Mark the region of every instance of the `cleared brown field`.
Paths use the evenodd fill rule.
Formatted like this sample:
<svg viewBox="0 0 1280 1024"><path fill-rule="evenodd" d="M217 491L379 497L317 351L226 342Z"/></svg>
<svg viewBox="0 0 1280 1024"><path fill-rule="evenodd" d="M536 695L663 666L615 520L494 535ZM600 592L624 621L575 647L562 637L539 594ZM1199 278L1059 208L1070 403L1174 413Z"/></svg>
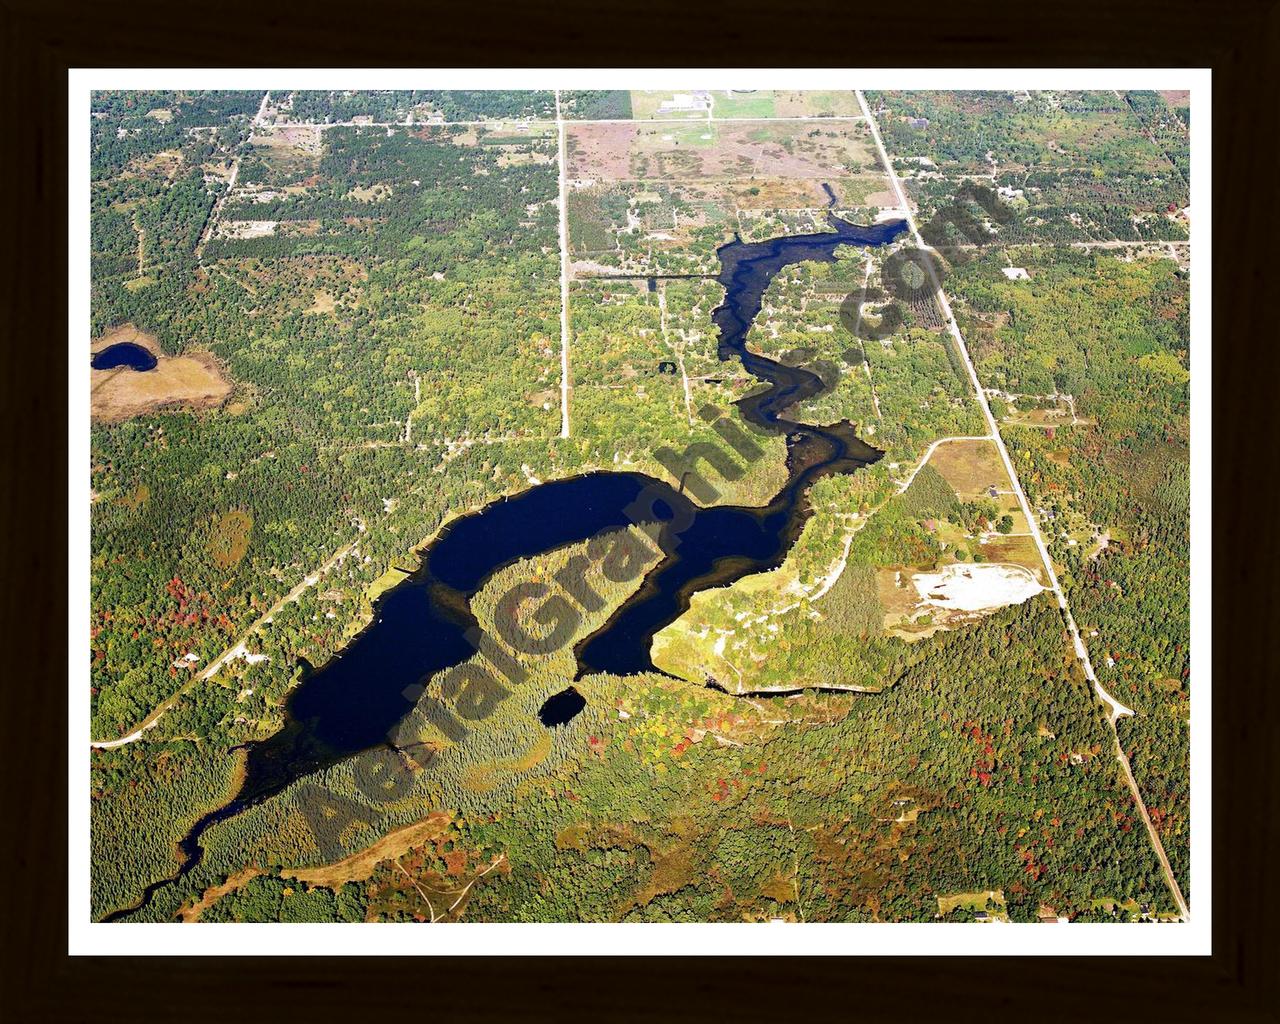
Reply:
<svg viewBox="0 0 1280 1024"><path fill-rule="evenodd" d="M122 178L149 177L158 177L172 181L183 165L183 157L178 150L164 150L151 155L136 158L129 163L121 175Z"/></svg>
<svg viewBox="0 0 1280 1024"><path fill-rule="evenodd" d="M203 912L224 897L237 890L263 873L261 868L249 867L229 876L225 882L205 890L200 899L192 904L183 906L178 912L184 923L195 923L199 920Z"/></svg>
<svg viewBox="0 0 1280 1024"><path fill-rule="evenodd" d="M962 501L989 496L992 488L999 492L1012 490L1011 485L994 442L987 440L956 440L937 445L928 463L943 475Z"/></svg>
<svg viewBox="0 0 1280 1024"><path fill-rule="evenodd" d="M251 139L254 153L269 169L269 183L280 184L306 177L316 170L324 144L322 132L318 129L308 126L273 126L256 128Z"/></svg>
<svg viewBox="0 0 1280 1024"><path fill-rule="evenodd" d="M567 125L567 170L569 178L570 243L574 258L600 264L578 268L585 274L612 269L685 272L713 269L702 262L714 245L710 228L720 229L724 241L736 230L745 240L824 230L831 197L823 186L828 184L837 198L835 210L856 220L873 219L876 210L894 202L862 121L792 121L709 122L705 120L687 123L581 122ZM621 244L622 236L630 236L630 246Z"/></svg>
<svg viewBox="0 0 1280 1024"><path fill-rule="evenodd" d="M764 121L750 124L694 123L687 125L632 123L614 124L580 123L567 126L569 176L576 179L629 179L664 180L724 178L807 178L829 180L877 170L878 164L867 131L860 123L772 123Z"/></svg>
<svg viewBox="0 0 1280 1024"><path fill-rule="evenodd" d="M403 855L410 849L442 835L452 820L450 813L434 812L425 819L389 833L369 847L330 865L282 872L282 877L290 877L306 884L337 888L349 881L366 881L373 873L378 863Z"/></svg>
<svg viewBox="0 0 1280 1024"><path fill-rule="evenodd" d="M919 596L912 585L910 568L892 567L878 569L876 575L877 595L880 605L884 609L886 625L896 624L903 616L908 616L914 612L919 603Z"/></svg>
<svg viewBox="0 0 1280 1024"><path fill-rule="evenodd" d="M124 368L105 370L91 369L91 418L96 423L114 423L167 408L208 409L220 407L233 390L212 355L200 352L173 358L164 354L155 338L139 330L133 324L126 324L109 331L91 344L91 354L118 343L129 342L148 349L157 358L157 365L152 371L140 372Z"/></svg>
<svg viewBox="0 0 1280 1024"><path fill-rule="evenodd" d="M994 535L978 548L986 560L992 563L1005 563L1021 565L1033 572L1041 586L1046 586L1048 582L1036 544L1030 536L1008 536Z"/></svg>
<svg viewBox="0 0 1280 1024"><path fill-rule="evenodd" d="M326 291L322 290L317 290L314 294L314 300L312 306L306 311L312 313L327 314L333 312L336 307L336 301L333 295Z"/></svg>

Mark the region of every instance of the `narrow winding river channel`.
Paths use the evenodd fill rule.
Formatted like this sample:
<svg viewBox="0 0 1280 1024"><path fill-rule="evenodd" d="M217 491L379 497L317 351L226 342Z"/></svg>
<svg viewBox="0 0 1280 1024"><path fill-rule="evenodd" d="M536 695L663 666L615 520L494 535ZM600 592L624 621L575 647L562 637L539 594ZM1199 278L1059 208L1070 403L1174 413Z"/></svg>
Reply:
<svg viewBox="0 0 1280 1024"><path fill-rule="evenodd" d="M820 393L825 386L817 374L748 352L745 341L772 278L786 266L807 261L832 262L838 246L882 246L895 240L907 227L902 220L861 227L827 213L830 231L744 243L739 238L717 250L725 299L712 315L719 332L719 359L735 360L767 386L736 402L742 418L757 431L786 434L788 481L765 507L698 506L681 490L643 474L600 472L542 484L450 523L426 551L420 569L378 601L374 621L326 666L306 672L286 703L286 726L266 740L250 745L242 788L230 803L198 820L179 845L185 859L176 877L149 885L139 906L108 915L107 921L125 918L149 902L155 891L191 871L204 855L199 840L206 829L280 792L304 776L386 742L389 733L414 705L404 694L414 684L469 658L475 650L463 635L474 623L469 601L496 571L518 561L636 523L634 508L643 491L655 522L681 522L684 528L657 535L664 556L638 589L598 631L575 647L579 677L598 671L627 675L653 670L649 652L654 635L686 611L692 594L780 566L808 517L808 488L823 475L852 472L875 462L882 453L859 439L847 421L822 427L783 418L786 409Z"/></svg>

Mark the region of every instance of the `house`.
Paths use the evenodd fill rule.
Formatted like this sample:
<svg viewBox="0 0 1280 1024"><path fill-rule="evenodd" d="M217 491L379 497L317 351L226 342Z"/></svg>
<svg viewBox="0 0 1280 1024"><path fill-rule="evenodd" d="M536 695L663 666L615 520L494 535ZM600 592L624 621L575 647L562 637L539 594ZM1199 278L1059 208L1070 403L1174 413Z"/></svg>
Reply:
<svg viewBox="0 0 1280 1024"><path fill-rule="evenodd" d="M908 121L911 127L915 129L927 129L930 123L928 118L918 117L920 118L908 118Z"/></svg>

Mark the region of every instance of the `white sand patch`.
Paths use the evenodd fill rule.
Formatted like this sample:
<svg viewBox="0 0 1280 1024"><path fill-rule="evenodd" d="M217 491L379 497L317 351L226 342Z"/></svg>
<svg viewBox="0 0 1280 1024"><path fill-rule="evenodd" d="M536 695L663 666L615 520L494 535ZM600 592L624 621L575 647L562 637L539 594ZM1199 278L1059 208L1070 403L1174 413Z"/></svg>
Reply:
<svg viewBox="0 0 1280 1024"><path fill-rule="evenodd" d="M912 576L912 581L923 603L943 608L974 612L988 610L1021 603L1043 590L1033 574L1023 566L998 563L950 564L937 573L917 573Z"/></svg>
<svg viewBox="0 0 1280 1024"><path fill-rule="evenodd" d="M251 665L271 661L270 656L262 653L252 653L247 650L245 640L241 642L227 652L224 658L224 663L237 659L241 659ZM270 620L264 619L264 624Z"/></svg>
<svg viewBox="0 0 1280 1024"><path fill-rule="evenodd" d="M274 235L278 222L270 220L244 220L240 221L224 221L219 224L216 232L219 237L239 239L250 239Z"/></svg>

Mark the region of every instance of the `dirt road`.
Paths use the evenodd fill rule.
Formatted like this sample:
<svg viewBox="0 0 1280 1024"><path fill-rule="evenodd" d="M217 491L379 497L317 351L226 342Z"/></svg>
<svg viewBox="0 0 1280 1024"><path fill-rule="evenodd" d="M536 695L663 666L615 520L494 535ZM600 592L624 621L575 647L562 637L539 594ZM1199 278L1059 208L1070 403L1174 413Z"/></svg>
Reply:
<svg viewBox="0 0 1280 1024"><path fill-rule="evenodd" d="M232 658L243 656L246 643L262 626L266 624L287 604L296 600L308 589L313 586L334 566L354 550L356 546L354 542L338 550L317 570L305 578L276 602L239 637L234 644L226 649L197 674L193 676L172 695L153 710L134 732L114 740L90 742L93 749L111 749L131 743L141 738L146 731L154 727L159 720L190 688L212 677Z"/></svg>

